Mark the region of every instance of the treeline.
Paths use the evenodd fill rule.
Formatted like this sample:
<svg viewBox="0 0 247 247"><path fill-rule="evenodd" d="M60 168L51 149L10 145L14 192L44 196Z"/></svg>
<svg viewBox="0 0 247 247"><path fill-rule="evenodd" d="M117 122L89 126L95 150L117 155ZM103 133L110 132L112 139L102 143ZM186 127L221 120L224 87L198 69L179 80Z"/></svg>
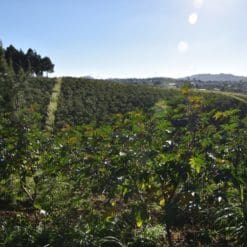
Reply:
<svg viewBox="0 0 247 247"><path fill-rule="evenodd" d="M17 50L13 45L8 46L5 50L1 42L0 43L0 74L4 75L8 74L9 75L28 75L43 76L44 72L49 73L55 72L54 71L54 65L49 57L45 56L46 57L43 57L36 52L36 51L30 48L28 49L26 53L25 52L21 50Z"/></svg>

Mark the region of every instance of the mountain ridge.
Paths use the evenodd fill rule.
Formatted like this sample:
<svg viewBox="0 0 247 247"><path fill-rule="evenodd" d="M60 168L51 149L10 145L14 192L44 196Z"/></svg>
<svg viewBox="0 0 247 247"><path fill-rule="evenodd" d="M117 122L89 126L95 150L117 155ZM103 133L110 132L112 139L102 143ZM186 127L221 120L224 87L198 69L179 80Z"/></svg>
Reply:
<svg viewBox="0 0 247 247"><path fill-rule="evenodd" d="M215 82L238 82L242 81L247 82L247 77L245 76L240 76L232 74L227 74L223 73L215 74L206 73L204 74L197 74L190 76L182 78L180 79L185 79L201 81L206 82L214 81Z"/></svg>
<svg viewBox="0 0 247 247"><path fill-rule="evenodd" d="M247 76L244 76L227 73L220 73L216 74L210 73L198 73L200 74L196 74L189 76L177 78L173 77L161 76L156 76L152 77L152 76L140 78L141 77L128 77L124 78L120 77L121 78L115 77L111 77L102 79L103 80L107 80L119 82L126 82L133 81L131 82L152 81L160 82L171 81L169 82L176 81L186 81L190 80L192 81L213 82L247 82ZM92 76L83 76L78 78L93 79L99 79L101 78L95 78Z"/></svg>

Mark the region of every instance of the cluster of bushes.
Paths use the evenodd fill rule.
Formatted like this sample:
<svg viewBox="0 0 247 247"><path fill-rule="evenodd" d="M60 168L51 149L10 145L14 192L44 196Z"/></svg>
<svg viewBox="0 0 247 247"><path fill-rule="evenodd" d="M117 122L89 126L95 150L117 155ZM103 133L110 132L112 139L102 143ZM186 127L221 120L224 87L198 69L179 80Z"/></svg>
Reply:
<svg viewBox="0 0 247 247"><path fill-rule="evenodd" d="M172 90L161 90L161 89L148 86L127 85L100 80L88 79L63 78L62 92L60 98L58 110L56 116L56 124L59 128L65 124L75 125L82 124L87 124L93 122L98 123L109 122L114 114L123 113L140 109L146 111L161 99L167 98L171 98L177 93Z"/></svg>
<svg viewBox="0 0 247 247"><path fill-rule="evenodd" d="M29 109L29 111L38 112L42 117L42 122L44 123L46 117L47 111L47 106L50 100L52 89L55 83L55 79L47 78L35 78L29 77L22 80L18 78L5 76L1 77L0 75L0 113L13 112L17 113L23 110Z"/></svg>

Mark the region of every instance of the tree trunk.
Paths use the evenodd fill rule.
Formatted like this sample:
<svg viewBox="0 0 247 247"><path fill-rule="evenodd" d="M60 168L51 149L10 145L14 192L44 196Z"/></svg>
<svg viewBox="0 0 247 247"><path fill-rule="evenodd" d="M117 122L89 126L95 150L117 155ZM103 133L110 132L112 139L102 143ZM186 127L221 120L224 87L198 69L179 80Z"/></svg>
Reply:
<svg viewBox="0 0 247 247"><path fill-rule="evenodd" d="M173 244L171 231L170 226L166 225L167 239L168 245L169 247L173 247Z"/></svg>

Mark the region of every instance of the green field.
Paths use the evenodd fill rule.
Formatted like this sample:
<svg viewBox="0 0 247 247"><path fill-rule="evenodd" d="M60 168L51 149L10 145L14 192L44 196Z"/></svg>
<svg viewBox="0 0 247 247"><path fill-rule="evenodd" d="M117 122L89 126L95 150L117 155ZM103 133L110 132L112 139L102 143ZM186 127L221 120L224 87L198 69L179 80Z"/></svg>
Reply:
<svg viewBox="0 0 247 247"><path fill-rule="evenodd" d="M179 89L170 89L146 86L116 83L109 81L67 77L55 79L32 77L24 79L2 76L0 82L0 246L96 246L130 246L134 247L195 246L245 246L247 239L247 96L242 94L194 90L184 86Z"/></svg>

